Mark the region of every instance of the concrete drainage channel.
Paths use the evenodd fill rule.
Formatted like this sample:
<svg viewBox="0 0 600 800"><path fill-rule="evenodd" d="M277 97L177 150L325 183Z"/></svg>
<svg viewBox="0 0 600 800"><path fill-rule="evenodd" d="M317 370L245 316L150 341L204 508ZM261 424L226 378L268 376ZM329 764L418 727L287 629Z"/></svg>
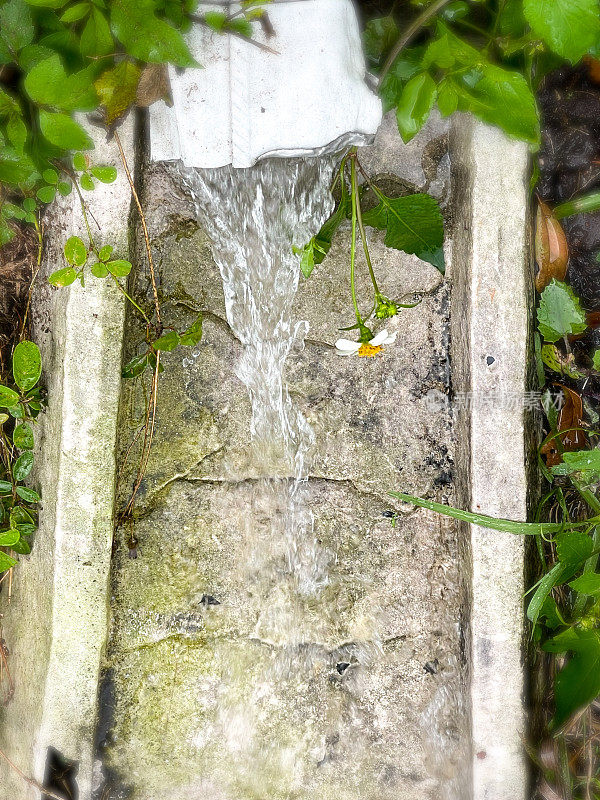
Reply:
<svg viewBox="0 0 600 800"><path fill-rule="evenodd" d="M338 293L347 272L349 236L335 244L319 275L300 283L293 316L311 323L305 347L289 356L287 379L294 401L315 430L317 451L305 489L319 545L332 555L322 615L314 621L314 637L297 648L286 680L264 680L281 644L267 634L270 609L278 606L277 588L258 593L246 568L264 542L267 508L254 492L260 472L248 456L249 400L233 372L242 348L226 320L220 278L205 233L173 172L139 157L131 123L121 134L129 161L142 164L138 176L160 279L166 325L179 328L197 308L205 311L204 338L191 355L167 354L160 388L156 434L134 526L139 558L130 558L122 529L113 537L116 476L143 408L139 388L119 378L124 357L130 357L141 331L113 285L99 282L54 293L42 279L55 269L65 237L83 228L75 199L62 200L49 219L47 256L32 307L35 337L43 351L50 405L43 418L38 475L44 498L42 523L32 555L21 562L3 622L18 691L1 716L0 747L26 774L44 782L50 748L74 765L79 800L171 800L299 797L413 800L515 800L528 797L523 612L524 542L518 537L451 523L425 511L396 506L404 515L393 528L381 512L394 508L386 491L397 489L520 520L527 515L526 425L527 361L532 299L527 232L527 149L495 130L458 116L451 126L435 117L409 146L403 146L392 119L384 118L374 142L361 156L371 173L437 195L447 216L447 277L413 257L387 250L374 230L373 255L393 296L423 291L423 302L392 321L399 345L369 362L339 358L332 347L348 317ZM93 216L134 263L144 264L140 232L127 230L131 197L121 168L117 183L88 199ZM37 793L2 763L0 781L6 797L24 800ZM97 159L120 166L117 147L97 139ZM241 741L254 705L256 742ZM136 293L147 291L143 265L134 279ZM258 762L259 783L245 762ZM228 783L233 763L239 771L234 785Z"/></svg>

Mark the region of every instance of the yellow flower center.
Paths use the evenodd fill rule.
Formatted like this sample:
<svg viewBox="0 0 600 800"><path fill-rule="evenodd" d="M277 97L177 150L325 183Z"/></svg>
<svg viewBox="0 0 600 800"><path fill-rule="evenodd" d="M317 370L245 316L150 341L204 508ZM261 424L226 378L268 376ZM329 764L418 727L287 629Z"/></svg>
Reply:
<svg viewBox="0 0 600 800"><path fill-rule="evenodd" d="M374 357L380 353L383 349L383 345L375 346L366 343L362 343L358 351L358 357Z"/></svg>

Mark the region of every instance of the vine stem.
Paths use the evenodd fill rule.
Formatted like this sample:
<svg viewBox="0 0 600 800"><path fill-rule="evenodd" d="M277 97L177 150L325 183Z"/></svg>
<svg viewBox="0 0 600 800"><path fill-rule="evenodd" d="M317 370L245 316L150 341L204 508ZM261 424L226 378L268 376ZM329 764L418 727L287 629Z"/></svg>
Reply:
<svg viewBox="0 0 600 800"><path fill-rule="evenodd" d="M46 788L33 779L28 777L20 768L16 766L6 754L0 749L0 755L15 772L31 787L41 792L43 796L49 797L53 800L67 800L64 796L56 794L52 791Z"/></svg>
<svg viewBox="0 0 600 800"><path fill-rule="evenodd" d="M431 18L450 2L450 0L437 0L426 8L413 22L400 37L392 49L385 62L380 74L378 84L378 89L382 84L384 79L388 73L397 57L402 50Z"/></svg>
<svg viewBox="0 0 600 800"><path fill-rule="evenodd" d="M120 517L121 521L125 520L132 513L137 493L141 485L147 466L153 439L155 426L158 388L158 378L160 367L160 351L156 351L156 362L152 379L150 396L148 402L144 427L144 437L142 447L142 452L133 489L132 494L126 507Z"/></svg>
<svg viewBox="0 0 600 800"><path fill-rule="evenodd" d="M149 236L145 217L126 158L125 153L118 133L115 129L114 135L128 182L138 210L143 230L152 284L155 311L159 328L161 328L161 318L155 272Z"/></svg>
<svg viewBox="0 0 600 800"><path fill-rule="evenodd" d="M151 322L150 320L143 310L133 298L131 297L118 280L114 274L109 273L118 289L125 297L139 312L142 316L148 326L151 326Z"/></svg>

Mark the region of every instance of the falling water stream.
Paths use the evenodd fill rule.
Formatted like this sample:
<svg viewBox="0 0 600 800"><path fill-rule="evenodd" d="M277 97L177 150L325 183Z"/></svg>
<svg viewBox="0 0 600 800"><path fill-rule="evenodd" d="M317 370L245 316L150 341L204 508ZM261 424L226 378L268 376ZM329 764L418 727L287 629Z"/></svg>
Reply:
<svg viewBox="0 0 600 800"><path fill-rule="evenodd" d="M311 516L302 503L302 486L308 475L310 454L314 439L310 426L291 400L284 377L285 364L292 347L302 347L308 323L293 321L292 311L300 273L298 257L293 248L302 246L316 233L333 209L330 185L334 164L332 159L320 159L268 159L249 169L237 169L230 166L207 170L182 169L184 185L193 197L199 217L212 240L213 254L222 276L228 324L244 348L235 372L247 389L251 399L252 413L250 426L253 462L264 476L256 492L271 495L278 512L275 516L273 535L283 537L287 546L288 569L300 594L314 593L327 580L326 570L314 541Z"/></svg>

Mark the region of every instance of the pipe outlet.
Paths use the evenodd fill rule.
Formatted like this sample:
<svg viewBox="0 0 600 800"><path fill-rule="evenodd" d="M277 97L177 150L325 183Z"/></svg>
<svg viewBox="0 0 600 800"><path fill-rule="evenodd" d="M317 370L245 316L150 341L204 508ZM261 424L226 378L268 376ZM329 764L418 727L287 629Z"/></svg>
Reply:
<svg viewBox="0 0 600 800"><path fill-rule="evenodd" d="M253 37L263 48L236 36L219 34L196 24L187 36L189 48L202 68L191 68L179 73L170 66L173 106L169 108L162 100L150 108L151 159L155 161L181 160L188 167L212 168L231 164L235 167L249 167L262 158L270 156L291 157L319 155L370 142L380 123L382 114L381 102L365 83L366 70L357 17L351 0L278 0L267 6L270 34L256 23ZM212 7L234 11L240 6L229 4Z"/></svg>

